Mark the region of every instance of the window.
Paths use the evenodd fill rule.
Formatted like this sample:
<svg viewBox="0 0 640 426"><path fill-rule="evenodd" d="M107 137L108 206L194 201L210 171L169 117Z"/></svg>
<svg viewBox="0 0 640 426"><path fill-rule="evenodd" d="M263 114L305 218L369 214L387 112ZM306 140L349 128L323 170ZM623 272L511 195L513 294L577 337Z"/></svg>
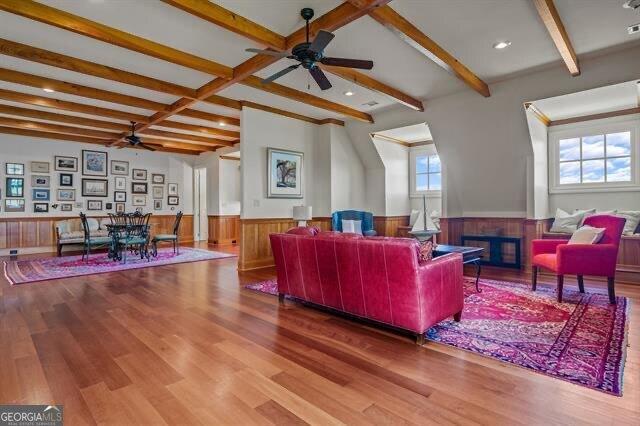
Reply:
<svg viewBox="0 0 640 426"><path fill-rule="evenodd" d="M439 195L442 188L442 172L440 159L434 149L429 150L411 151L410 159L411 163L411 195L416 196L428 194Z"/></svg>

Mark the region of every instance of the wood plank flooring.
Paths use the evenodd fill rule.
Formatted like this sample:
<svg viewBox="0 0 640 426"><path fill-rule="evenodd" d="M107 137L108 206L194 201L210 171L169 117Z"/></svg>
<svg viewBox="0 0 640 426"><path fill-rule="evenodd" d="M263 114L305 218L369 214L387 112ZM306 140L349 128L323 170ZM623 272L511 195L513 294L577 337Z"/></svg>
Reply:
<svg viewBox="0 0 640 426"><path fill-rule="evenodd" d="M623 398L610 396L483 357L433 343L418 348L407 337L383 331L290 302L282 309L275 298L245 290L242 285L275 276L273 268L238 274L237 259L223 259L12 286L0 277L0 403L64 404L66 424L244 424L510 424L640 424L639 286L618 285L618 294L632 298L631 316ZM509 279L526 279L518 273L486 270L482 276ZM588 291L605 291L601 283L587 282Z"/></svg>

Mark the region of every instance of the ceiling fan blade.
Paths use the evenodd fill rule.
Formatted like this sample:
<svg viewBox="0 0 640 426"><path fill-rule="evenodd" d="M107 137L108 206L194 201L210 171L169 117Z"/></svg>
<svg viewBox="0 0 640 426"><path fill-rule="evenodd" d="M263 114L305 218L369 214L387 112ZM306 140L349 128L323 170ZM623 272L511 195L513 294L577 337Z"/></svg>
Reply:
<svg viewBox="0 0 640 426"><path fill-rule="evenodd" d="M284 57L288 56L288 52L279 52L271 50L267 50L252 48L248 48L244 51L248 52L267 55L278 57Z"/></svg>
<svg viewBox="0 0 640 426"><path fill-rule="evenodd" d="M320 62L326 65L341 67L345 67L361 69L365 69L369 70L373 68L373 62L369 60L363 60L342 58L323 57Z"/></svg>
<svg viewBox="0 0 640 426"><path fill-rule="evenodd" d="M327 78L323 71L319 67L315 66L311 68L310 67L309 71L312 76L321 89L322 90L326 90L331 88L332 86L330 82Z"/></svg>
<svg viewBox="0 0 640 426"><path fill-rule="evenodd" d="M336 36L328 31L320 30L316 36L314 40L308 49L316 53L321 53L332 40Z"/></svg>
<svg viewBox="0 0 640 426"><path fill-rule="evenodd" d="M296 69L301 65L299 64L295 64L297 65L292 65L262 80L262 83L265 84L269 83L279 78Z"/></svg>
<svg viewBox="0 0 640 426"><path fill-rule="evenodd" d="M151 151L156 151L156 149L143 143L140 143L136 145L144 149Z"/></svg>

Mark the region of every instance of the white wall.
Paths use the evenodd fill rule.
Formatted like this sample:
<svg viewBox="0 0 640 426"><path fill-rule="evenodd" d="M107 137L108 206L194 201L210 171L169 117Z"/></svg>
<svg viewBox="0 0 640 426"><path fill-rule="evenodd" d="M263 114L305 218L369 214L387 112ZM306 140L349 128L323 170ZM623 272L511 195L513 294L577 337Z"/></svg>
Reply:
<svg viewBox="0 0 640 426"><path fill-rule="evenodd" d="M220 163L219 172L220 170L219 186L220 194L219 198L220 204L219 215L240 215L241 210L240 165L240 161L223 159L220 159Z"/></svg>
<svg viewBox="0 0 640 426"><path fill-rule="evenodd" d="M383 188L378 189L384 192L384 216L393 216L408 215L410 211L409 186L409 148L398 144L379 139L374 137L373 143L381 159L385 169L385 184Z"/></svg>
<svg viewBox="0 0 640 426"><path fill-rule="evenodd" d="M322 128L326 128L330 129L331 156L330 158L331 164L330 172L331 188L331 204L327 216L334 211L350 209L363 210L367 208L365 187L366 188L365 170L362 162L352 143L350 138L344 127L331 124L320 126Z"/></svg>
<svg viewBox="0 0 640 426"><path fill-rule="evenodd" d="M527 217L531 218L540 219L547 218L549 214L548 155L548 129L546 125L540 121L537 117L531 110L526 110L526 116L531 142L533 152L533 156L528 158L527 167Z"/></svg>
<svg viewBox="0 0 640 426"><path fill-rule="evenodd" d="M148 190L146 206L142 207L144 211L156 214L174 214L180 209L186 214L193 214L193 164L196 157L184 155L128 149L107 148L100 145L58 141L14 135L3 135L0 139L0 191L2 195L0 213L0 217L29 217L78 215L81 211L93 215L105 215L109 212L115 212L114 189L114 176L109 173L108 177L82 176L82 149L107 152L109 163L113 160L128 161L130 168L129 176L126 176L127 190L126 211L133 211L136 207L132 205L131 184L131 172L133 168L148 170ZM76 198L72 212L62 212L51 208L51 204L66 203L56 199L60 173L68 173L54 170L54 159L55 155L78 157L78 172L74 172L74 187L63 187L76 190ZM24 163L25 168L24 183L25 213L6 213L4 201L6 197L5 178L5 166L7 162ZM49 213L33 213L30 161L50 162L50 172L51 182L50 189ZM108 179L108 197L82 197L81 182L82 178ZM163 209L156 212L153 207L151 173L165 174ZM167 206L167 183L178 183L181 204L177 206ZM87 212L87 199L103 201L103 208L108 201L113 204L113 210L93 211ZM82 208L75 208L76 202L82 202Z"/></svg>

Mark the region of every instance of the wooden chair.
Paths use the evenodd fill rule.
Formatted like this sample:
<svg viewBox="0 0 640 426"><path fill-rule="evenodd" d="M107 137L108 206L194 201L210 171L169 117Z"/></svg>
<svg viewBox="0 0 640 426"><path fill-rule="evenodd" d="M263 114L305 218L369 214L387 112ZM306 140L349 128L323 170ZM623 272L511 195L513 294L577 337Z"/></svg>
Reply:
<svg viewBox="0 0 640 426"><path fill-rule="evenodd" d="M148 250L150 233L148 224L150 219L151 213L143 214L137 212L132 215L127 216L128 223L127 225L125 234L118 239L118 244L123 254L122 257L123 263L126 263L127 257L127 253L130 249L135 253L140 255L140 258L150 260L150 255Z"/></svg>
<svg viewBox="0 0 640 426"><path fill-rule="evenodd" d="M84 236L82 260L84 260L88 261L92 247L108 247L112 242L112 238L107 236L91 236L91 234L88 222L87 217L84 213L80 213L80 217L83 229Z"/></svg>
<svg viewBox="0 0 640 426"><path fill-rule="evenodd" d="M154 257L157 257L157 244L160 242L170 242L173 244L174 254L179 254L179 228L183 214L180 210L176 216L173 227L173 234L159 234L155 235L152 241L152 248Z"/></svg>

